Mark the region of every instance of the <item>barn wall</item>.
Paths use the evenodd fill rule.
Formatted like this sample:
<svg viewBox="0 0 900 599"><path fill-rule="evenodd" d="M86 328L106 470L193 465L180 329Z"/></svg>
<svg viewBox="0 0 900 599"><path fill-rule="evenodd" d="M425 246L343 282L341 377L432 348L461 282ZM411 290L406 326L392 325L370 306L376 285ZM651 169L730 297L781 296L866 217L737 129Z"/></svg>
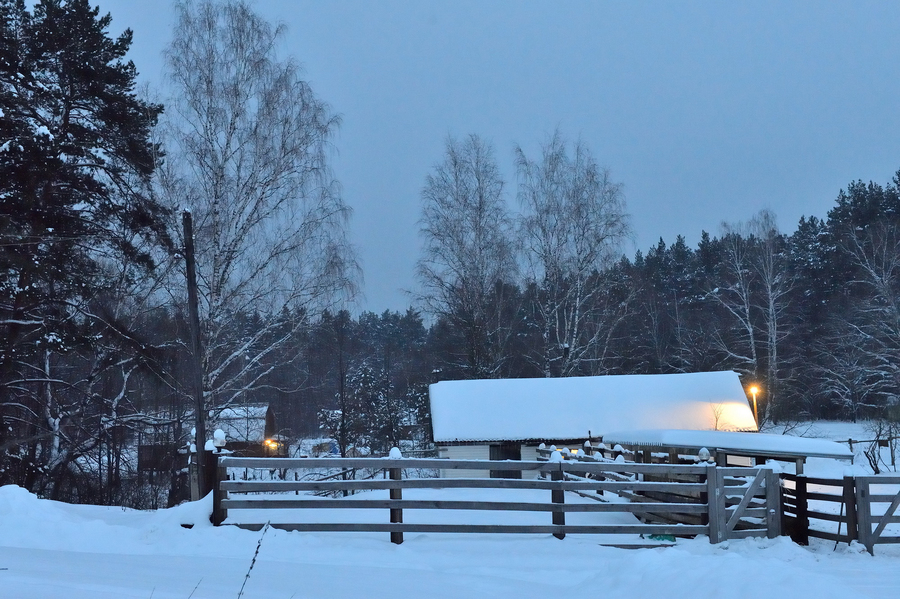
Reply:
<svg viewBox="0 0 900 599"><path fill-rule="evenodd" d="M480 444L478 445L439 446L439 457L444 459L461 460L490 460L490 444ZM445 478L457 478L488 477L490 472L486 470L441 470L440 477ZM526 461L538 461L537 445L521 445L521 460ZM538 473L533 471L523 471L522 478L538 478Z"/></svg>
<svg viewBox="0 0 900 599"><path fill-rule="evenodd" d="M455 460L486 460L490 459L490 455L489 444L477 445L439 446L439 458ZM488 477L490 472L486 470L441 470L440 476L443 478L459 478Z"/></svg>

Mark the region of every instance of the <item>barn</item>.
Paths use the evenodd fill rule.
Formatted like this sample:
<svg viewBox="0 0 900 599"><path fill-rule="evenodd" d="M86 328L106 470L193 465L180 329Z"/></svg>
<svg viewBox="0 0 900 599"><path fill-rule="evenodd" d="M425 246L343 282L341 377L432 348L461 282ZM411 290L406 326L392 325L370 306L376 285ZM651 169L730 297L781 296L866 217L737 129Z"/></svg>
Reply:
<svg viewBox="0 0 900 599"><path fill-rule="evenodd" d="M587 440L602 437L605 432L636 430L682 430L757 431L757 425L738 375L731 371L648 375L617 375L584 377L443 381L429 386L433 434L441 458L458 459L499 459L536 460L539 443L579 447ZM449 471L441 472L449 476L487 476L487 472Z"/></svg>

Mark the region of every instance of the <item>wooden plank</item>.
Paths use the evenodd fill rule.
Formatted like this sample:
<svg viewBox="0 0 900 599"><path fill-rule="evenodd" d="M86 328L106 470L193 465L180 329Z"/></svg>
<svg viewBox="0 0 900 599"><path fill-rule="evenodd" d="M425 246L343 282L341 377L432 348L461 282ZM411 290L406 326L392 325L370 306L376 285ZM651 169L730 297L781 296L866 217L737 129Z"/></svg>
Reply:
<svg viewBox="0 0 900 599"><path fill-rule="evenodd" d="M876 475L868 475L864 476L858 476L857 481L864 481L868 484L885 485L900 485L900 476Z"/></svg>
<svg viewBox="0 0 900 599"><path fill-rule="evenodd" d="M221 460L224 467L270 469L324 469L333 468L388 469L392 468L411 469L433 469L500 470L541 471L549 472L555 469L564 471L596 473L609 472L659 473L669 472L673 474L702 474L705 467L685 465L618 463L614 462L594 462L586 461L554 463L545 461L491 460L457 460L406 458L400 459L370 458L252 458L226 457Z"/></svg>
<svg viewBox="0 0 900 599"><path fill-rule="evenodd" d="M462 524L371 523L271 523L270 527L291 531L314 532L391 532L450 533L552 534L645 534L695 535L706 533L708 527L702 526L678 525L568 525L564 526L542 525L484 525ZM239 523L238 527L251 530L260 530L265 524L247 523Z"/></svg>
<svg viewBox="0 0 900 599"><path fill-rule="evenodd" d="M808 532L809 537L817 538L837 542L849 543L851 541L847 535L840 534L842 535L810 528Z"/></svg>
<svg viewBox="0 0 900 599"><path fill-rule="evenodd" d="M846 516L842 516L838 514L827 513L808 510L807 514L810 519L814 519L835 522L846 522L847 518Z"/></svg>
<svg viewBox="0 0 900 599"><path fill-rule="evenodd" d="M765 507L756 507L758 508L748 507L742 511L738 520L739 522L741 518L753 518L766 519L767 511ZM729 518L733 517L736 512L735 508L727 508L726 511L729 515Z"/></svg>
<svg viewBox="0 0 900 599"><path fill-rule="evenodd" d="M633 513L647 511L647 506L642 504L593 502L585 504L562 504L527 502L493 502L436 500L316 499L228 499L223 502L223 507L234 510L243 509L426 509L504 511L556 512L579 513ZM653 505L653 512L692 513L706 513L708 506L696 504L658 503Z"/></svg>
<svg viewBox="0 0 900 599"><path fill-rule="evenodd" d="M838 489L842 489L843 485L843 479L830 479L811 477L805 477L808 485L816 485L823 486L834 487Z"/></svg>
<svg viewBox="0 0 900 599"><path fill-rule="evenodd" d="M876 494L869 494L869 503L891 503L896 497L896 495Z"/></svg>
<svg viewBox="0 0 900 599"><path fill-rule="evenodd" d="M843 498L841 495L837 495L821 493L817 492L807 491L807 499L834 503L843 503Z"/></svg>
<svg viewBox="0 0 900 599"><path fill-rule="evenodd" d="M719 467L718 470L722 472L722 477L754 477L763 469L756 467Z"/></svg>
<svg viewBox="0 0 900 599"><path fill-rule="evenodd" d="M878 542L878 544L900 544L900 535L895 537L881 537Z"/></svg>
<svg viewBox="0 0 900 599"><path fill-rule="evenodd" d="M431 478L429 479L406 479L397 481L384 479L354 480L300 481L226 481L222 483L222 490L234 492L338 491L349 490L406 489L472 488L556 490L646 490L677 491L683 494L698 493L704 488L704 484L678 483L647 483L639 481L618 482L614 481L557 481L534 479L494 479L486 478L456 479Z"/></svg>
<svg viewBox="0 0 900 599"><path fill-rule="evenodd" d="M750 485L741 501L733 511L726 525L726 536L734 530L737 523L753 497L756 490L762 487L762 484L765 479L765 472L759 471Z"/></svg>

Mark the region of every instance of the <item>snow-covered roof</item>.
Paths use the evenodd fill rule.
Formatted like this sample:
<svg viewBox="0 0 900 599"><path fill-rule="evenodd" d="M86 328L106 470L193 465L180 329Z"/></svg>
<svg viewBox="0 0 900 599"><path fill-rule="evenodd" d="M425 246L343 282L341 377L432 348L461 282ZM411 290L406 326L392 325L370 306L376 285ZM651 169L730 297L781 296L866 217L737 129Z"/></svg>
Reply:
<svg viewBox="0 0 900 599"><path fill-rule="evenodd" d="M264 405L248 405L246 406L235 406L223 409L211 419L209 428L213 430L219 428L224 431L229 441L248 441L253 442L265 440L266 417L268 406Z"/></svg>
<svg viewBox="0 0 900 599"><path fill-rule="evenodd" d="M617 443L629 445L669 447L699 449L704 447L712 451L732 452L736 455L761 455L773 457L796 456L850 459L854 456L849 448L833 441L824 439L772 434L716 431L683 430L635 430L631 431L616 431L604 433L604 443Z"/></svg>
<svg viewBox="0 0 900 599"><path fill-rule="evenodd" d="M586 377L444 381L429 386L434 439L438 442L516 440L565 440L587 438L588 432L597 437L608 431L638 429L757 430L755 420L737 374L731 371L718 372L654 375L621 375Z"/></svg>

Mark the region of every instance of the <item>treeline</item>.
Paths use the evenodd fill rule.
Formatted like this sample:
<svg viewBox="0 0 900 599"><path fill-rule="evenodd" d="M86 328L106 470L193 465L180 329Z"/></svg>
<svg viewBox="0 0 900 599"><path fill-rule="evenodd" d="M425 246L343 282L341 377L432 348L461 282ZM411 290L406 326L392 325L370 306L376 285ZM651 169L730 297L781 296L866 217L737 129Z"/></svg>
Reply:
<svg viewBox="0 0 900 599"><path fill-rule="evenodd" d="M477 136L448 141L445 159L436 165L423 190L425 253L419 264L424 304L438 318L432 328L436 366L446 378L525 377L691 372L730 369L758 387L761 422L810 418L897 418L900 337L900 172L887 186L856 181L840 192L826 219L802 218L793 234L780 233L774 214L766 209L744 223L724 224L716 237L704 231L694 249L680 235L669 246L663 241L630 259L619 253L628 228L620 189L582 143L567 144L557 132L533 160L516 148L519 213L511 213L493 151Z"/></svg>
<svg viewBox="0 0 900 599"><path fill-rule="evenodd" d="M476 135L450 140L422 189L422 251L417 270L420 293L406 312L358 312L360 269L348 234L349 207L329 166L331 140L340 121L301 77L295 63L274 53L283 30L262 20L243 2L180 1L167 61L169 87L163 104L136 94L134 65L125 60L132 32L110 37L111 20L82 0L42 0L30 9L17 0L0 1L0 444L0 484L15 483L52 498L148 507L176 502L185 458L152 475L137 470L139 444L187 448L194 423L181 214L188 209L194 222L201 318L203 399L213 420L225 408L272 405L280 434L288 438L330 437L343 455L429 446L428 384L447 379L685 372L732 369L760 387L761 419L896 417L900 339L900 178L886 185L851 183L825 218L802 219L794 233L781 233L769 211L689 245L681 238L623 258L629 227L623 189L583 144L554 133L534 156L515 148L516 190L501 177L494 150Z"/></svg>

